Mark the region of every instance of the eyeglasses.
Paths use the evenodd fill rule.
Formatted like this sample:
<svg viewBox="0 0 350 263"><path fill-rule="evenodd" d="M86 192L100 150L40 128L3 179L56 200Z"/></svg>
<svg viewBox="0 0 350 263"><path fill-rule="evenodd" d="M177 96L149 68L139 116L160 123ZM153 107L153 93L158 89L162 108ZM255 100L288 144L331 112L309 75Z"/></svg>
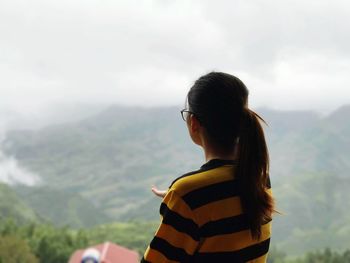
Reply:
<svg viewBox="0 0 350 263"><path fill-rule="evenodd" d="M187 119L189 115L189 114L193 114L191 111L184 109L180 111L181 113L182 119L185 121L187 121Z"/></svg>

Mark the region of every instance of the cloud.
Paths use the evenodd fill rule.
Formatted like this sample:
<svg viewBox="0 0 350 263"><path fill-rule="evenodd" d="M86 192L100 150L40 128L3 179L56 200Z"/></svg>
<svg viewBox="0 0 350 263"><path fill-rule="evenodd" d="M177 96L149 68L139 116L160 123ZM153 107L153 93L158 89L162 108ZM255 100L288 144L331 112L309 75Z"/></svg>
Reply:
<svg viewBox="0 0 350 263"><path fill-rule="evenodd" d="M17 161L13 156L6 156L0 148L0 182L6 183L10 185L21 184L32 186L39 184L41 181L40 177L36 174L20 166ZM5 133L6 127L12 120L4 120L4 118L1 118L0 125L0 147L6 136Z"/></svg>
<svg viewBox="0 0 350 263"><path fill-rule="evenodd" d="M9 157L5 156L0 150L0 182L3 182L11 185L20 184L31 186L37 185L40 181L40 180L39 176L19 166L16 159L12 157Z"/></svg>
<svg viewBox="0 0 350 263"><path fill-rule="evenodd" d="M221 70L236 74L246 82L251 90L251 102L253 106L267 105L273 108L288 109L309 108L323 110L331 110L350 101L350 91L346 88L350 83L350 78L347 74L350 57L350 33L348 29L350 4L346 1L300 1L262 1L258 0L242 1L128 1L66 0L62 1L44 0L21 1L17 0L0 1L0 96L5 99L0 109L13 109L24 112L43 112L46 106L68 102L92 102L151 105L182 104L186 93L193 81L202 74L212 70Z"/></svg>

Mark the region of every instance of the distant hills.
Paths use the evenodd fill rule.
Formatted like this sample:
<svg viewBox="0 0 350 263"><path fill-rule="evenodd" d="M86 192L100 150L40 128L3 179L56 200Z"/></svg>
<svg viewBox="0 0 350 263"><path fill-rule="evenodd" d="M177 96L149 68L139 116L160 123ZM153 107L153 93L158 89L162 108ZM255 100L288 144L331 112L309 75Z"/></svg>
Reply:
<svg viewBox="0 0 350 263"><path fill-rule="evenodd" d="M15 191L5 184L0 183L0 222L8 218L11 218L17 222L15 223L21 224L31 222L36 222L41 220L39 215L35 213L33 209L28 206L22 199L18 197Z"/></svg>
<svg viewBox="0 0 350 263"><path fill-rule="evenodd" d="M9 132L3 144L3 151L6 155L15 157L21 166L40 175L43 184L58 190L73 193L77 193L91 202L98 207L102 208L106 214L116 219L127 218L129 213L142 207L142 203L152 199L156 203L160 201L154 199L149 190L151 185L156 184L165 188L174 178L189 170L197 168L202 162L199 148L193 147L186 133L185 124L181 119L180 114L176 108L165 108L151 109L112 107L98 115L80 122L65 125L51 126L37 131L19 130ZM150 212L150 216L157 213L155 208L154 213ZM152 217L158 219L158 214Z"/></svg>
<svg viewBox="0 0 350 263"><path fill-rule="evenodd" d="M144 219L151 220L158 220L159 200L150 193L150 186L154 184L166 188L173 179L188 171L196 169L204 162L202 151L189 140L185 124L180 117L179 109L175 107L144 108L112 106L99 114L79 122L50 126L37 130L9 130L1 148L5 155L15 157L20 165L40 176L43 184L35 187L19 186L14 187L19 197L27 207L58 224L70 224L74 226L91 225L118 220ZM263 108L255 110L267 121L269 126L265 128L271 156L271 176L278 207L286 215L276 218L274 229L275 241L283 247L290 248L296 253L305 249L300 242L301 238L309 246L322 247L326 245L340 249L346 242L350 243L350 211L344 208L346 203L350 198L348 189L350 185L348 172L350 168L350 105L346 105L326 117L321 117L312 111L279 111Z"/></svg>

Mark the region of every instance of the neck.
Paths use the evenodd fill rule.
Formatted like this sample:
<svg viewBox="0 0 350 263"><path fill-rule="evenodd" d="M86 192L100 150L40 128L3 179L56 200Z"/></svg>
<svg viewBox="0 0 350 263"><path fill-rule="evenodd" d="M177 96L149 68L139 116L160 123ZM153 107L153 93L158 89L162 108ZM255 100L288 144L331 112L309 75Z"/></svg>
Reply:
<svg viewBox="0 0 350 263"><path fill-rule="evenodd" d="M238 158L239 148L239 140L236 140L232 151L229 152L223 151L220 147L216 147L218 146L212 144L208 138L204 129L201 129L199 133L196 144L197 144L203 148L204 154L204 155L206 162L215 159L231 160L235 160Z"/></svg>
<svg viewBox="0 0 350 263"><path fill-rule="evenodd" d="M233 151L229 153L223 153L223 152L216 149L213 148L215 147L211 147L208 145L203 145L204 154L206 162L211 160L214 159L232 160L236 160L238 156L238 145L236 144Z"/></svg>

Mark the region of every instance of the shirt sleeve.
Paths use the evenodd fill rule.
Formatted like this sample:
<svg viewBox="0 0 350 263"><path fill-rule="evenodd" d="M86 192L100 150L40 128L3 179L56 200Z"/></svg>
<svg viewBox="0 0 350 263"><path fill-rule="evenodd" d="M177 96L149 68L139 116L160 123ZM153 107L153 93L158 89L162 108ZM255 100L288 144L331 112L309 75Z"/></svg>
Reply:
<svg viewBox="0 0 350 263"><path fill-rule="evenodd" d="M157 230L153 239L147 249L141 262L150 262L154 263L163 262L191 262L191 258L195 252L199 242L199 233L195 218L192 210L178 194L170 189L164 198L160 207L161 221L160 225Z"/></svg>

